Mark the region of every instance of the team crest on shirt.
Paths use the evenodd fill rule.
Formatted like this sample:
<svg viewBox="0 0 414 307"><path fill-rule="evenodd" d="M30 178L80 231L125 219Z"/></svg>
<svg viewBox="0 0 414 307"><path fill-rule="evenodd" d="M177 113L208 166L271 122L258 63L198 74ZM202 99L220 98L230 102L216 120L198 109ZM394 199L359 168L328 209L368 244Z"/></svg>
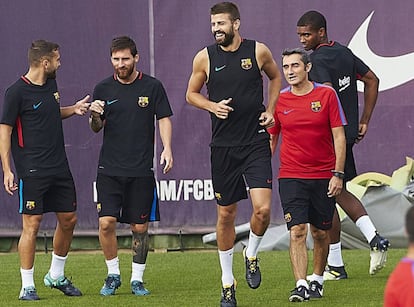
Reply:
<svg viewBox="0 0 414 307"><path fill-rule="evenodd" d="M59 92L56 92L53 94L56 101L58 104L60 101L60 97Z"/></svg>
<svg viewBox="0 0 414 307"><path fill-rule="evenodd" d="M97 203L96 207L97 209L98 214L101 210L101 203Z"/></svg>
<svg viewBox="0 0 414 307"><path fill-rule="evenodd" d="M140 96L137 102L137 104L141 107L147 107L149 103L149 97L145 96Z"/></svg>
<svg viewBox="0 0 414 307"><path fill-rule="evenodd" d="M241 59L241 66L244 70L248 70L252 68L252 62L251 58L247 58L245 59Z"/></svg>
<svg viewBox="0 0 414 307"><path fill-rule="evenodd" d="M291 223L292 218L290 213L288 213L284 215L285 222L289 223L290 221Z"/></svg>
<svg viewBox="0 0 414 307"><path fill-rule="evenodd" d="M215 192L215 196L217 200L221 200L222 198L221 193Z"/></svg>
<svg viewBox="0 0 414 307"><path fill-rule="evenodd" d="M26 207L28 210L32 210L35 209L35 201L27 201L26 203Z"/></svg>
<svg viewBox="0 0 414 307"><path fill-rule="evenodd" d="M319 112L321 109L321 102L319 101L315 101L311 102L311 110L314 112Z"/></svg>

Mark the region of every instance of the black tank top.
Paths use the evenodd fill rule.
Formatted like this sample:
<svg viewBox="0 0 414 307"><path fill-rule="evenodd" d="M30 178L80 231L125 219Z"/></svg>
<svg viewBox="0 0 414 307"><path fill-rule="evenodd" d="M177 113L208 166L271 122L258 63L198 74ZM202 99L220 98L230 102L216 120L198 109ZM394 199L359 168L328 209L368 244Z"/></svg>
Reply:
<svg viewBox="0 0 414 307"><path fill-rule="evenodd" d="M255 51L256 41L243 39L239 49L233 52L228 52L224 51L216 44L207 47L210 65L209 78L207 85L208 94L211 101L218 102L224 99L232 98L232 102L228 105L234 109L226 120L218 119L215 115L211 113L212 129L212 141L210 146L217 146L228 147L248 145L259 142L264 140L268 140L269 136L265 128L259 125L259 118L261 113L265 111L263 103L263 81L262 76L256 61Z"/></svg>

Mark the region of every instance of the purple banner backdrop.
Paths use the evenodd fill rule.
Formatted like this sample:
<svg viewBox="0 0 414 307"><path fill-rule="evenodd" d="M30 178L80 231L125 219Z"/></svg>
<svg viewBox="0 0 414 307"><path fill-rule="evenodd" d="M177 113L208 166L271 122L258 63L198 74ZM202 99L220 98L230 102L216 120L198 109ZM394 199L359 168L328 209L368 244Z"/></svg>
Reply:
<svg viewBox="0 0 414 307"><path fill-rule="evenodd" d="M197 51L213 42L210 27L209 8L217 1L203 0L146 0L122 1L108 0L68 1L36 0L32 1L16 0L0 3L0 24L4 43L0 54L4 60L0 86L2 97L6 88L27 70L26 52L31 41L40 38L56 41L61 45L62 65L57 77L63 105L67 105L93 91L94 84L112 73L108 48L112 37L124 34L130 35L136 40L140 54L139 69L158 78L164 83L174 111L173 122L174 127L173 144L175 163L174 169L166 176L157 171L162 220L151 228L153 233L202 233L214 231L216 212L211 183L209 153L210 123L208 114L185 103L185 92L192 65L192 60ZM414 43L409 35L394 35L411 27L410 13L414 11L414 3L408 0L397 2L352 0L327 6L325 0L303 1L240 0L236 2L241 10L241 36L267 43L279 64L281 51L287 47L299 47L295 23L304 11L312 9L320 10L327 17L329 38L350 46L377 74L381 80L381 90L367 136L363 142L354 147L359 173L373 171L388 174L405 163L405 156L413 156L413 114L412 110L414 86ZM77 187L79 222L77 232L97 229L97 218L93 185L102 135L90 132L86 117L64 120L66 149ZM3 213L0 217L0 229L21 229L21 222L17 210L17 197L1 192L0 199ZM282 223L276 180L274 185L272 223ZM252 207L244 200L239 207L237 224L248 222ZM54 215L47 215L43 222L42 229L53 229L55 224ZM278 156L273 159L274 176L278 175ZM156 166L159 162L160 143L158 138Z"/></svg>

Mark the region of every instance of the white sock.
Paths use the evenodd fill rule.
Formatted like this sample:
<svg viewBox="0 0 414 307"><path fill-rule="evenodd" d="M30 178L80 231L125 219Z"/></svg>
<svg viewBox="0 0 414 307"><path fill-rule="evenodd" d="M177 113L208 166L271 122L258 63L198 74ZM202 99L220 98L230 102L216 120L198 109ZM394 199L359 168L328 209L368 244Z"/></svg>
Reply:
<svg viewBox="0 0 414 307"><path fill-rule="evenodd" d="M33 274L34 276L34 267L30 268L32 269L24 269L20 268L21 277L22 283L22 289L25 288L32 286L34 287L35 286L34 281Z"/></svg>
<svg viewBox="0 0 414 307"><path fill-rule="evenodd" d="M314 272L309 278L309 281L316 281L320 284L323 285L323 276L315 274Z"/></svg>
<svg viewBox="0 0 414 307"><path fill-rule="evenodd" d="M328 265L336 267L339 267L344 266L344 265L341 252L341 242L337 242L339 243L330 244L329 247L329 252L327 261Z"/></svg>
<svg viewBox="0 0 414 307"><path fill-rule="evenodd" d="M232 269L233 263L233 258L234 248L224 251L222 251L218 250L220 264L222 272L222 285L224 286L228 286L233 284L234 282L234 278Z"/></svg>
<svg viewBox="0 0 414 307"><path fill-rule="evenodd" d="M56 255L53 251L52 254L52 259L50 268L49 273L51 278L53 279L57 279L60 277L64 276L64 269L67 257L67 256L64 257Z"/></svg>
<svg viewBox="0 0 414 307"><path fill-rule="evenodd" d="M132 262L132 267L131 282L136 280L142 282L143 282L143 276L146 266L146 264L141 264Z"/></svg>
<svg viewBox="0 0 414 307"><path fill-rule="evenodd" d="M368 215L362 215L355 223L358 228L359 228L362 233L366 238L368 242L369 244L374 237L375 237L376 233L376 229Z"/></svg>
<svg viewBox="0 0 414 307"><path fill-rule="evenodd" d="M252 230L250 230L249 237L248 245L246 251L246 256L247 258L256 257L259 246L262 240L263 236L258 236L255 234L254 234Z"/></svg>
<svg viewBox="0 0 414 307"><path fill-rule="evenodd" d="M108 271L108 275L111 274L112 274L120 275L119 263L119 259L120 258L116 257L110 260L105 260L107 267Z"/></svg>
<svg viewBox="0 0 414 307"><path fill-rule="evenodd" d="M309 289L309 286L306 280L302 279L299 279L296 283L296 287L299 288L297 287L303 286L307 289Z"/></svg>

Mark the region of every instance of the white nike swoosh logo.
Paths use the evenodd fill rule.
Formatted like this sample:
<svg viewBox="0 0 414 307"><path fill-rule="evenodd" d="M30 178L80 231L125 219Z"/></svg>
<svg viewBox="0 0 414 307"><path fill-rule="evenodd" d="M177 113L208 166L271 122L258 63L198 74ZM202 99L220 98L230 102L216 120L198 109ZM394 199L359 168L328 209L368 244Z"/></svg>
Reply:
<svg viewBox="0 0 414 307"><path fill-rule="evenodd" d="M284 110L283 113L285 115L286 115L292 112L294 110L292 109L288 110Z"/></svg>
<svg viewBox="0 0 414 307"><path fill-rule="evenodd" d="M113 104L114 103L118 101L118 99L113 99L115 100L107 101L107 105Z"/></svg>
<svg viewBox="0 0 414 307"><path fill-rule="evenodd" d="M216 67L215 66L215 70L216 72L220 71L226 67L226 65L222 65L224 66Z"/></svg>
<svg viewBox="0 0 414 307"><path fill-rule="evenodd" d="M367 36L368 27L374 11L370 14L357 30L349 42L348 46L353 52L356 55L367 64L378 77L380 80L379 91L384 91L398 86L408 82L414 79L414 72L412 69L408 69L407 65L414 62L414 52L394 57L383 57L376 54L369 48ZM358 90L363 93L363 86L362 82L358 82Z"/></svg>

